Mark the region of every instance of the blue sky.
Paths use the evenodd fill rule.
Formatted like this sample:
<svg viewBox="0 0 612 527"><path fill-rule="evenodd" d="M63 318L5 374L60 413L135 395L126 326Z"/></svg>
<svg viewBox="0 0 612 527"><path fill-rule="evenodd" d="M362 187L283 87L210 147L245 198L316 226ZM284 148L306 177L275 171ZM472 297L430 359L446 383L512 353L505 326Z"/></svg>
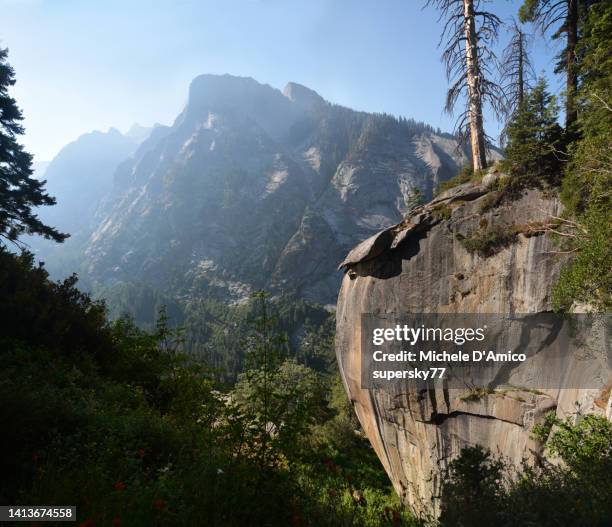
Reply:
<svg viewBox="0 0 612 527"><path fill-rule="evenodd" d="M440 28L435 11L420 0L104 0L1 0L0 46L9 47L9 60L16 71L17 83L12 92L24 112L26 131L24 142L37 161L50 160L65 144L91 129L105 130L113 126L125 131L133 124L171 123L186 101L189 82L200 73L228 73L247 76L280 89L290 80L310 87L330 101L361 110L383 112L415 118L450 132L454 120L441 112L447 85L437 47ZM536 71L550 70L554 46L538 38L533 48ZM507 19L516 13L520 1L496 0L489 4L501 18ZM488 132L495 135L498 126L489 119ZM558 77L550 84L554 90L562 86Z"/></svg>

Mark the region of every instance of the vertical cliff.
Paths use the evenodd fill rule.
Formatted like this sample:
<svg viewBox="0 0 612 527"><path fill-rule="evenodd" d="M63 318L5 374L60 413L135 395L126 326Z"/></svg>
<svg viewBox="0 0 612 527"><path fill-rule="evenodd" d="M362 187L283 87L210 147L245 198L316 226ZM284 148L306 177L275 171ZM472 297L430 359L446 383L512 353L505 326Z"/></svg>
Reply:
<svg viewBox="0 0 612 527"><path fill-rule="evenodd" d="M360 313L438 312L461 313L535 313L550 310L550 291L565 257L555 254L556 248L548 235L538 232L537 224L560 213L560 204L556 196L541 190L527 190L516 200L499 205L494 203L487 186L499 175L489 173L482 182L468 183L446 192L399 224L376 234L351 251L341 266L346 270L338 300L336 354L346 389L361 423L401 498L419 510L437 510L441 476L448 461L465 446L479 444L518 463L523 459L534 460L541 452L541 447L531 437L531 429L549 410L563 416L571 414L579 403L581 411L612 415L610 403L610 370L600 372L603 389L530 390L510 389L469 398L464 390L434 390L393 394L378 390L361 389L360 330ZM566 373L580 386L581 376L595 374L576 368Z"/></svg>

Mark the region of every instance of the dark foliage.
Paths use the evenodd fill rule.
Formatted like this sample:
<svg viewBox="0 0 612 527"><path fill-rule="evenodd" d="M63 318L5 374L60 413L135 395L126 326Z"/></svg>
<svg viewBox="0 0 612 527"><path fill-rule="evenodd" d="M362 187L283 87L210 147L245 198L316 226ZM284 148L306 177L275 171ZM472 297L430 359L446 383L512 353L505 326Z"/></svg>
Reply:
<svg viewBox="0 0 612 527"><path fill-rule="evenodd" d="M588 305L592 309L609 313L612 306L612 269L610 262L612 251L612 225L610 221L612 176L612 43L610 36L612 29L612 4L608 2L599 2L592 6L581 30L582 38L578 48L581 59L579 66L581 83L577 103L579 114L577 123L579 138L570 146L570 158L562 186L561 197L566 209L565 218L561 226L561 249L575 255L571 264L563 269L560 279L554 290L554 302L557 309L570 310L576 302Z"/></svg>
<svg viewBox="0 0 612 527"><path fill-rule="evenodd" d="M558 109L555 98L547 92L545 80L541 79L533 89L527 94L525 99L519 107L507 128L508 142L506 150L506 158L502 163L502 169L508 172L511 177L520 179L527 185L540 185L545 182L551 184L560 184L563 164L566 160L563 132L558 123Z"/></svg>
<svg viewBox="0 0 612 527"><path fill-rule="evenodd" d="M612 424L603 417L593 415L577 416L577 420L560 420L551 413L543 424L535 429L537 438L545 443L550 455L557 458L555 464L545 461L536 467L524 465L520 471L512 467L503 459L479 447L469 447L462 450L461 455L450 463L442 494L441 526L481 527L496 525L512 527L522 527L528 525L543 527L563 525L569 527L595 526L604 527L612 522L612 504L609 499L612 494Z"/></svg>
<svg viewBox="0 0 612 527"><path fill-rule="evenodd" d="M579 20L581 11L585 11L592 2L588 0L524 0L519 11L520 22L533 22L542 35L551 34L553 39L565 39L564 45L558 56L556 73L566 72L566 103L565 107L566 119L566 128L568 133L578 117L575 100L578 84L576 49L579 37Z"/></svg>
<svg viewBox="0 0 612 527"><path fill-rule="evenodd" d="M33 265L31 255L15 256L0 250L0 291L2 295L0 354L0 419L4 426L0 448L0 503L76 504L80 525L189 525L351 526L416 525L399 505L368 441L356 433L349 411L338 402L338 390L330 390L331 378L285 356L288 347L264 296L256 303L244 344L248 367L235 388L218 384L206 365L182 353L182 331L169 329L164 312L150 332L139 329L126 317L107 323L104 307L76 289L74 277L62 283L49 282L45 270ZM328 344L311 342L315 349Z"/></svg>

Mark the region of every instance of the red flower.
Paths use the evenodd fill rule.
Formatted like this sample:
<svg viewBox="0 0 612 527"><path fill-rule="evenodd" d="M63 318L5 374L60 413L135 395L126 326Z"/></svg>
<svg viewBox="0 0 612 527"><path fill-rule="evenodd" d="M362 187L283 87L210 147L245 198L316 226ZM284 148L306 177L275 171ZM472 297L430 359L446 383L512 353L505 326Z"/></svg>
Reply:
<svg viewBox="0 0 612 527"><path fill-rule="evenodd" d="M112 521L112 526L115 527L120 527L121 524L121 520L119 516L115 516Z"/></svg>
<svg viewBox="0 0 612 527"><path fill-rule="evenodd" d="M113 488L116 490L123 490L126 488L126 484L125 483L121 481L118 481L114 483Z"/></svg>
<svg viewBox="0 0 612 527"><path fill-rule="evenodd" d="M334 472L336 471L336 466L334 462L330 459L326 459L323 463L329 471Z"/></svg>
<svg viewBox="0 0 612 527"><path fill-rule="evenodd" d="M40 455L37 453L33 453L32 455L32 459L35 463L36 462L40 459Z"/></svg>
<svg viewBox="0 0 612 527"><path fill-rule="evenodd" d="M161 512L161 511L165 510L166 506L166 503L164 499L158 498L153 503L153 507L157 510Z"/></svg>
<svg viewBox="0 0 612 527"><path fill-rule="evenodd" d="M138 457L142 458L140 459L144 458L145 452L146 451L142 448L139 448L137 454L138 452Z"/></svg>

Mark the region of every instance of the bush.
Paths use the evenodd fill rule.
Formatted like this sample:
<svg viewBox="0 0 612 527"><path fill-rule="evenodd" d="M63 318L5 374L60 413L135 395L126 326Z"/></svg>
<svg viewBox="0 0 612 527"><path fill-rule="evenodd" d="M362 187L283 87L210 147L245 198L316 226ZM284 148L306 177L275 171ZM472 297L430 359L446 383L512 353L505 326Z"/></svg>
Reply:
<svg viewBox="0 0 612 527"><path fill-rule="evenodd" d="M432 215L434 219L442 221L443 220L449 220L452 214L452 210L450 206L446 203L441 203L437 205L432 209Z"/></svg>
<svg viewBox="0 0 612 527"><path fill-rule="evenodd" d="M491 257L515 241L520 231L516 226L495 225L489 226L487 223L484 227L474 231L466 237L457 234L457 237L462 245L471 253L476 253L483 257Z"/></svg>
<svg viewBox="0 0 612 527"><path fill-rule="evenodd" d="M163 311L154 330L140 330L126 317L109 324L103 306L76 290L74 279L58 284L49 281L43 268L35 267L31 255L15 256L0 250L0 287L5 299L0 354L0 419L3 423L0 490L1 503L75 504L80 525L180 526L189 525L345 526L416 525L407 510L401 507L368 441L343 425L347 416L338 401L347 399L336 387L330 396L328 377L292 360L271 360L270 346L283 343L282 333L275 324L266 325L267 339L261 340L263 326L256 318L249 339L256 359L234 390L216 382L208 367L182 353L182 332L169 328ZM311 342L314 348L326 348L329 335L325 333L321 345ZM267 376L267 389L260 389L263 375ZM270 407L262 413L263 401Z"/></svg>
<svg viewBox="0 0 612 527"><path fill-rule="evenodd" d="M603 417L592 415L580 416L576 424L569 420L561 420L551 414L541 426L535 428L535 436L545 442L548 453L557 457L559 463L553 464L545 460L536 466L523 465L521 469L511 466L504 460L479 447L466 447L458 458L450 463L443 486L440 527L454 526L474 527L497 525L522 527L528 525L543 527L563 525L569 527L610 525L612 518L612 504L609 498L612 493L612 424Z"/></svg>

